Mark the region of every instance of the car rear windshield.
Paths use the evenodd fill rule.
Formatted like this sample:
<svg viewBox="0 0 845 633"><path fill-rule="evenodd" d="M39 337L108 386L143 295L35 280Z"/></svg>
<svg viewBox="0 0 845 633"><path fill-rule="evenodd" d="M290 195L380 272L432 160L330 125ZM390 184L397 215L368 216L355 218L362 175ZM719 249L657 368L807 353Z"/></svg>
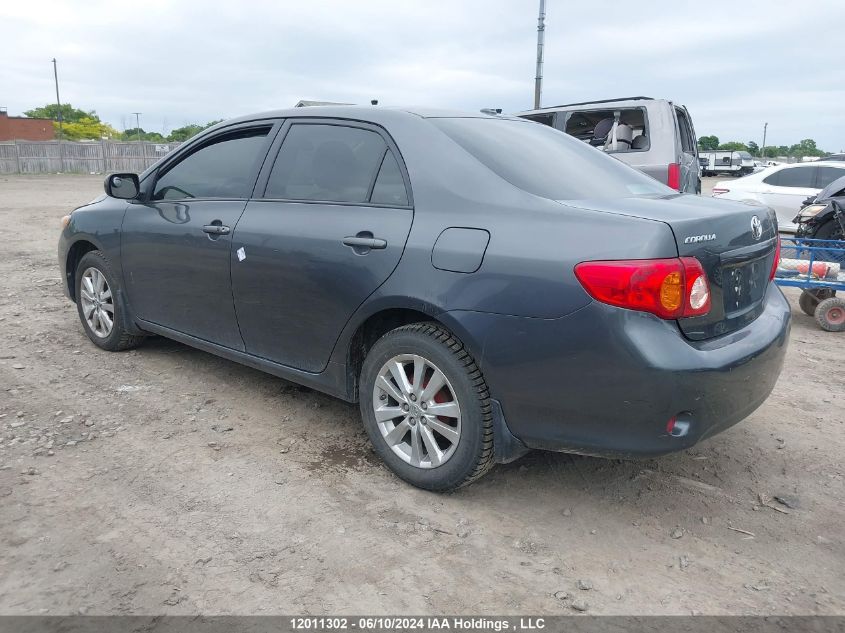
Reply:
<svg viewBox="0 0 845 633"><path fill-rule="evenodd" d="M430 120L454 141L499 176L517 187L535 195L556 200L567 200L669 195L677 192L599 150L562 132L538 123L508 119L478 118L435 118Z"/></svg>

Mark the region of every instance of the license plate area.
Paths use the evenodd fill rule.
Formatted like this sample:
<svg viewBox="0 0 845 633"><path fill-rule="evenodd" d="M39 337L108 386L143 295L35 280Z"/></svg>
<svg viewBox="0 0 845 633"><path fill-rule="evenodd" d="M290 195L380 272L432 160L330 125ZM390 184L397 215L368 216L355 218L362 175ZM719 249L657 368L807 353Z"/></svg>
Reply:
<svg viewBox="0 0 845 633"><path fill-rule="evenodd" d="M721 276L725 315L729 318L737 316L758 304L764 296L768 280L768 269L765 258L760 258L733 265L723 266Z"/></svg>

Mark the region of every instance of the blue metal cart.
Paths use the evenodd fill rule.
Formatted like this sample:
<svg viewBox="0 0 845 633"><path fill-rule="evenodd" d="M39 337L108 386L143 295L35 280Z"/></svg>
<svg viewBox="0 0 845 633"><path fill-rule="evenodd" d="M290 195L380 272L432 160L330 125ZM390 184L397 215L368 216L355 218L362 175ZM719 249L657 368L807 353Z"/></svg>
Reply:
<svg viewBox="0 0 845 633"><path fill-rule="evenodd" d="M801 288L802 293L799 299L799 306L806 314L813 316L819 325L826 331L837 332L845 331L845 299L836 296L837 291L845 291L845 241L837 240L826 240L791 237L781 237L781 247L780 258L774 280L777 285Z"/></svg>

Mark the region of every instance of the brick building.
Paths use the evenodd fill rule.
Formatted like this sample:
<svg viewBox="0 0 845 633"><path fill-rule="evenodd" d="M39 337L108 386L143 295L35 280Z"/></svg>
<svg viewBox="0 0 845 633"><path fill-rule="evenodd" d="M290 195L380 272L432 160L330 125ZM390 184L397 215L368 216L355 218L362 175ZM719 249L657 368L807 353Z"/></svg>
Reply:
<svg viewBox="0 0 845 633"><path fill-rule="evenodd" d="M5 108L0 108L0 141L24 140L37 141L53 140L55 137L53 123L52 119L32 118L9 116Z"/></svg>

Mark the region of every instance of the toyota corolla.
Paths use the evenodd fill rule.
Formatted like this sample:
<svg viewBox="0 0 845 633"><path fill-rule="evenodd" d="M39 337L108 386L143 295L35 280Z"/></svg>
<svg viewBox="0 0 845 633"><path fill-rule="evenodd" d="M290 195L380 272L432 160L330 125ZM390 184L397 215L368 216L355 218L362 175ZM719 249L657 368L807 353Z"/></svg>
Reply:
<svg viewBox="0 0 845 633"><path fill-rule="evenodd" d="M790 326L789 304L772 281L779 246L775 215L765 207L683 195L558 130L506 116L370 107L319 107L272 112L225 121L197 136L141 174L113 174L105 180L105 195L67 215L58 248L66 295L75 302L83 330L96 346L113 352L135 347L149 334L161 335L361 405L362 422L378 454L398 476L423 489L450 490L475 480L495 463L513 460L531 448L630 458L682 450L744 419L767 398L781 370Z"/></svg>

